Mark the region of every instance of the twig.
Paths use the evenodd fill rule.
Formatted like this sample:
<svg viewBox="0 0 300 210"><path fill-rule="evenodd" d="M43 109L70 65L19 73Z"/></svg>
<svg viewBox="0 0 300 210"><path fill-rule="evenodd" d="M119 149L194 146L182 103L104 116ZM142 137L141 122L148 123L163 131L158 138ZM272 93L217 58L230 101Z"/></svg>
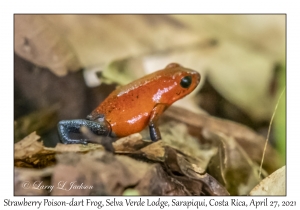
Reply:
<svg viewBox="0 0 300 210"><path fill-rule="evenodd" d="M263 152L263 154L260 166L259 174L259 178L261 177L262 167L264 159L265 153L269 139L270 132L273 121L278 105L281 98L285 90L285 88L284 88L280 95L280 97L279 97L277 102L273 113L271 119L269 126L266 140Z"/></svg>

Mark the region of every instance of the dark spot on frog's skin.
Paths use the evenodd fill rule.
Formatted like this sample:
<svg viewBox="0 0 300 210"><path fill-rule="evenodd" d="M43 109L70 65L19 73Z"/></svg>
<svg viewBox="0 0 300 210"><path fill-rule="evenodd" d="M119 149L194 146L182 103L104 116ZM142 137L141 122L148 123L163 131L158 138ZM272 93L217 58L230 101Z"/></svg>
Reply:
<svg viewBox="0 0 300 210"><path fill-rule="evenodd" d="M138 99L139 97L137 94L136 98Z"/></svg>
<svg viewBox="0 0 300 210"><path fill-rule="evenodd" d="M178 95L182 94L181 93L181 91L175 93Z"/></svg>

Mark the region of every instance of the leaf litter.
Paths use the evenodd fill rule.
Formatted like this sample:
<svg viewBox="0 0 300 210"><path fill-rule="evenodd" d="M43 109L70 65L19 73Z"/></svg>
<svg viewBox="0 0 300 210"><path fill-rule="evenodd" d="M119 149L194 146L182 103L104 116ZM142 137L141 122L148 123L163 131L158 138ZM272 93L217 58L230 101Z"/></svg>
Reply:
<svg viewBox="0 0 300 210"><path fill-rule="evenodd" d="M34 132L15 145L15 176L19 177L31 170L33 174L52 168L48 174L48 178L53 186L59 186L61 180L65 180L69 188L71 183L77 186L84 186L84 189L74 189L67 191L55 187L51 192L45 189L45 194L52 195L121 195L129 188L135 190L141 195L247 195L255 185L261 181L258 176L258 164L245 150L236 139L235 135L228 136L228 133L222 133L216 123L220 123L224 127L230 128L232 122L221 121L208 115L194 115L201 123L193 124L194 118L188 118L189 112L185 110L185 118L182 123L178 119L170 117L174 113L184 111L180 108L172 107L162 120L160 127L162 135L162 140L153 143L149 141L147 131L119 139L113 143L115 154L105 151L102 145L90 143L86 145L64 145L59 143L53 148L44 147L39 137ZM236 132L246 128L235 123ZM16 185L16 192L21 192L27 195L26 191L20 191ZM274 165L274 161L269 162L267 158L265 163ZM276 155L273 150L273 159ZM34 193L34 191L27 192Z"/></svg>

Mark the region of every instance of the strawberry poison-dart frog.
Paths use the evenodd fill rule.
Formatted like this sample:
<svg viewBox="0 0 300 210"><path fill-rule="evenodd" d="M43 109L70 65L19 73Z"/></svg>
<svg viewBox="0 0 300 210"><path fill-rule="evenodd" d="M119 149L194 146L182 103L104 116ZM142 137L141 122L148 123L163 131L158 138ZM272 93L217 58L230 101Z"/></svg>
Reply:
<svg viewBox="0 0 300 210"><path fill-rule="evenodd" d="M176 101L182 98L193 91L199 83L200 79L200 74L196 71L185 68L175 63L171 63L161 70L154 72L115 90L85 119L63 120L58 123L58 132L62 143L69 144L87 144L88 139L71 139L69 133L80 133L80 126L87 126L95 135L108 136L114 138L123 137L141 131L147 126L149 127L151 141L156 141L162 139L157 124L158 120L161 114L172 104Z"/></svg>

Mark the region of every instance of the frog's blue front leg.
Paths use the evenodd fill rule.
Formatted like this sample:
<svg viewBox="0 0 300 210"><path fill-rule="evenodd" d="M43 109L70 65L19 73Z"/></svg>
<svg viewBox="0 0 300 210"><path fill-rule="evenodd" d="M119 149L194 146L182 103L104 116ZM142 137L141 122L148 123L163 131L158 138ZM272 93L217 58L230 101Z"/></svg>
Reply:
<svg viewBox="0 0 300 210"><path fill-rule="evenodd" d="M76 119L72 120L64 120L59 122L58 125L58 132L61 142L65 144L87 144L89 140L87 139L73 139L69 137L70 132L71 133L80 133L80 129L83 125L84 126L88 127L94 134L99 135L108 136L110 133L110 127L106 121L104 120L94 121L82 119Z"/></svg>

